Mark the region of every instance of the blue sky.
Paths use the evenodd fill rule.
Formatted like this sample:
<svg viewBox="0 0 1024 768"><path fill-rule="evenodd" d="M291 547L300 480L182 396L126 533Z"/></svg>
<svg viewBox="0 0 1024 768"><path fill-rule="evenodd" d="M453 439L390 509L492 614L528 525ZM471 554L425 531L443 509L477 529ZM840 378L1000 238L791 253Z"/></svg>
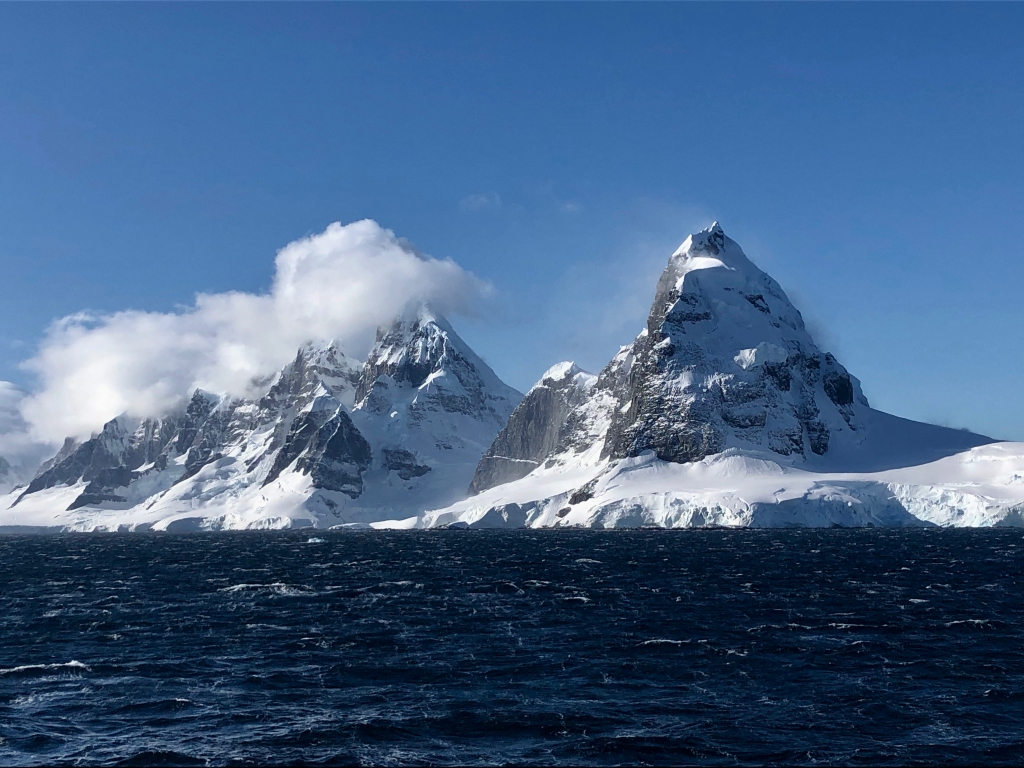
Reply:
<svg viewBox="0 0 1024 768"><path fill-rule="evenodd" d="M277 249L332 222L371 217L435 257L450 257L495 287L476 317L452 318L462 334L509 383L525 390L549 364L568 358L596 370L642 327L660 268L683 237L715 219L789 292L824 345L860 378L873 405L899 414L1024 441L1024 4L593 4L373 5L283 4L0 5L0 377L30 389L34 381L18 364L32 355L50 321L77 311L174 310L200 292L267 291Z"/></svg>

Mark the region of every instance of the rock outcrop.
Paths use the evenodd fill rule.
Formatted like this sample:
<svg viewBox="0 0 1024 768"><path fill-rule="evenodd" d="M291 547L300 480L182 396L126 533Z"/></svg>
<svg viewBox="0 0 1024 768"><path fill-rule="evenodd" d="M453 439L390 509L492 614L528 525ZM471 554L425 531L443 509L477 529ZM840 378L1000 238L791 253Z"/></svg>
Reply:
<svg viewBox="0 0 1024 768"><path fill-rule="evenodd" d="M478 464L469 491L475 494L492 487L516 480L529 474L549 456L567 448L566 438L574 432L568 420L574 409L583 403L597 377L583 371L571 361L553 366L523 398Z"/></svg>

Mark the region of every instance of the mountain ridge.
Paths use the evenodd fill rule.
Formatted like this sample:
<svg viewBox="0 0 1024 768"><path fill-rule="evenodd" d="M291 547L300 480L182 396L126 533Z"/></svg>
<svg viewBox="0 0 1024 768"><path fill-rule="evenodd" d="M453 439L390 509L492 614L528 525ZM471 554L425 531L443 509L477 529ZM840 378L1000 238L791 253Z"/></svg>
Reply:
<svg viewBox="0 0 1024 768"><path fill-rule="evenodd" d="M819 348L781 286L753 263L717 223L688 237L671 255L657 283L646 326L595 375L568 361L551 366L524 396L506 385L437 312L424 305L411 306L378 332L366 361L350 359L335 343L305 344L279 372L265 381L263 395L246 399L195 391L184 407L155 419L115 418L86 441L68 440L28 484L0 499L0 528L21 525L79 530L186 530L296 527L549 527L869 525L1024 525L1024 444L997 442L980 435L907 420L872 409L857 379L832 354Z"/></svg>
<svg viewBox="0 0 1024 768"><path fill-rule="evenodd" d="M70 527L161 528L232 527L338 524L365 519L370 509L421 511L425 504L450 502L458 498L446 489L466 485L478 458L520 398L458 336L447 320L423 305L378 332L376 343L365 363L350 359L335 343L302 345L294 359L268 381L265 394L251 400L196 391L185 407L155 419L114 418L87 441L68 440L54 458L44 464L29 485L17 491L9 512L23 507L62 506L61 513L84 511L65 520Z"/></svg>

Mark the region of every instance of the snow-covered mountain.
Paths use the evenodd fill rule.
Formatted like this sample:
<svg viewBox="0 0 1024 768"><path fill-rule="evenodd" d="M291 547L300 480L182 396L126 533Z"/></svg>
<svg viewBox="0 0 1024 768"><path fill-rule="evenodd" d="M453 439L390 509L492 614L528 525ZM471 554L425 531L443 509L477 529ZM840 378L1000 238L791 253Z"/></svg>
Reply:
<svg viewBox="0 0 1024 768"><path fill-rule="evenodd" d="M431 527L445 525L484 527L763 526L1024 525L1024 443L998 443L980 435L901 419L870 408L858 381L832 355L818 348L782 287L750 261L717 224L685 239L660 277L646 328L595 376L568 362L551 367L524 397L504 384L441 317L421 306L380 331L367 361L353 360L335 345L305 345L255 399L238 399L197 391L184 408L155 419L115 418L84 443L70 440L27 483L0 497L0 530L21 526L90 530L179 530L308 526ZM0 484L12 485L12 471L0 462Z"/></svg>
<svg viewBox="0 0 1024 768"><path fill-rule="evenodd" d="M800 315L776 281L755 266L717 224L689 237L671 257L659 281L646 328L595 377L566 362L551 368L523 399L480 462L469 489L475 496L416 521L416 525L543 526L852 525L1009 524L1021 521L1024 510L1024 447L961 431L908 421L871 409L856 378L811 339Z"/></svg>
<svg viewBox="0 0 1024 768"><path fill-rule="evenodd" d="M522 396L504 383L458 336L444 318L420 307L377 334L376 344L365 364L351 359L334 345L305 347L269 384L259 400L235 399L197 391L184 409L157 419L115 418L92 438L80 443L69 439L29 484L0 499L0 526L58 526L76 530L237 528L340 525L409 516L462 498L478 460Z"/></svg>

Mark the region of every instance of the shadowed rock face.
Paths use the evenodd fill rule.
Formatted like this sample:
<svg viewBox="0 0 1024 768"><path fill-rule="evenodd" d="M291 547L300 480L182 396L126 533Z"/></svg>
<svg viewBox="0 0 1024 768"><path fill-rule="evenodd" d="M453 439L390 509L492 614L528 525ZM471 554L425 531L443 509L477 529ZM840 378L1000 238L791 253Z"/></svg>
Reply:
<svg viewBox="0 0 1024 768"><path fill-rule="evenodd" d="M176 415L165 419L148 419L141 422L136 429L130 432L125 419L114 419L107 423L98 435L80 444L69 438L55 457L44 465L19 498L46 488L73 484L82 480L89 482L82 494L70 505L69 510L100 501L125 501L114 489L126 486L134 478L133 472L144 465L157 463L170 442L177 434L181 418Z"/></svg>
<svg viewBox="0 0 1024 768"><path fill-rule="evenodd" d="M381 377L386 376L398 384L407 384L413 387L421 386L429 375L439 368L446 351L445 339L434 331L433 327L418 319L397 321L388 329L378 329L374 348L364 368L355 393L356 402L362 401Z"/></svg>
<svg viewBox="0 0 1024 768"><path fill-rule="evenodd" d="M320 349L307 346L299 350L294 360L280 372L266 394L256 402L241 400L223 402L209 412L198 431L185 459L185 472L179 482L195 475L205 466L231 452L237 453L251 438L254 432L270 428L272 435L265 450L248 461L247 471L258 473L260 468L270 465L262 485L273 481L294 464L294 470L311 476L313 487L343 492L355 499L362 491L361 473L370 465L371 449L352 422L342 403L351 400L359 370L332 345Z"/></svg>
<svg viewBox="0 0 1024 768"><path fill-rule="evenodd" d="M100 434L80 444L69 438L57 455L43 466L18 500L41 489L87 481L87 485L68 509L113 502L125 502L124 489L145 474L165 471L175 461L183 468L173 482L182 483L242 444L259 428L274 427L268 450L250 462L249 471L256 471L271 454L277 457L271 469L275 477L297 459L301 459L300 470L313 476L314 486L358 495L361 490L360 472L369 465L369 447L356 430L333 391L350 400L357 376L351 364L331 346L323 349L302 348L293 361L280 372L266 395L257 401L223 399L197 390L183 412L160 419L146 419L130 432L127 419L120 418L107 422ZM320 398L321 408L304 415L295 415Z"/></svg>
<svg viewBox="0 0 1024 768"><path fill-rule="evenodd" d="M302 413L295 418L282 446L263 485L276 480L284 470L294 463L297 471L311 475L314 487L343 492L353 498L359 497L363 489L361 474L370 466L372 456L370 446L355 427L347 413L338 408L333 413L327 410L314 410Z"/></svg>
<svg viewBox="0 0 1024 768"><path fill-rule="evenodd" d="M382 451L383 455L382 466L390 472L395 472L402 480L408 480L425 475L431 471L431 467L417 462L417 457L413 452L402 449L386 449Z"/></svg>
<svg viewBox="0 0 1024 768"><path fill-rule="evenodd" d="M564 447L567 420L573 409L585 399L587 389L594 377L581 371L574 363L558 365L545 374L540 383L531 389L516 408L478 465L469 489L470 494L477 494L489 488L525 477L547 457Z"/></svg>

